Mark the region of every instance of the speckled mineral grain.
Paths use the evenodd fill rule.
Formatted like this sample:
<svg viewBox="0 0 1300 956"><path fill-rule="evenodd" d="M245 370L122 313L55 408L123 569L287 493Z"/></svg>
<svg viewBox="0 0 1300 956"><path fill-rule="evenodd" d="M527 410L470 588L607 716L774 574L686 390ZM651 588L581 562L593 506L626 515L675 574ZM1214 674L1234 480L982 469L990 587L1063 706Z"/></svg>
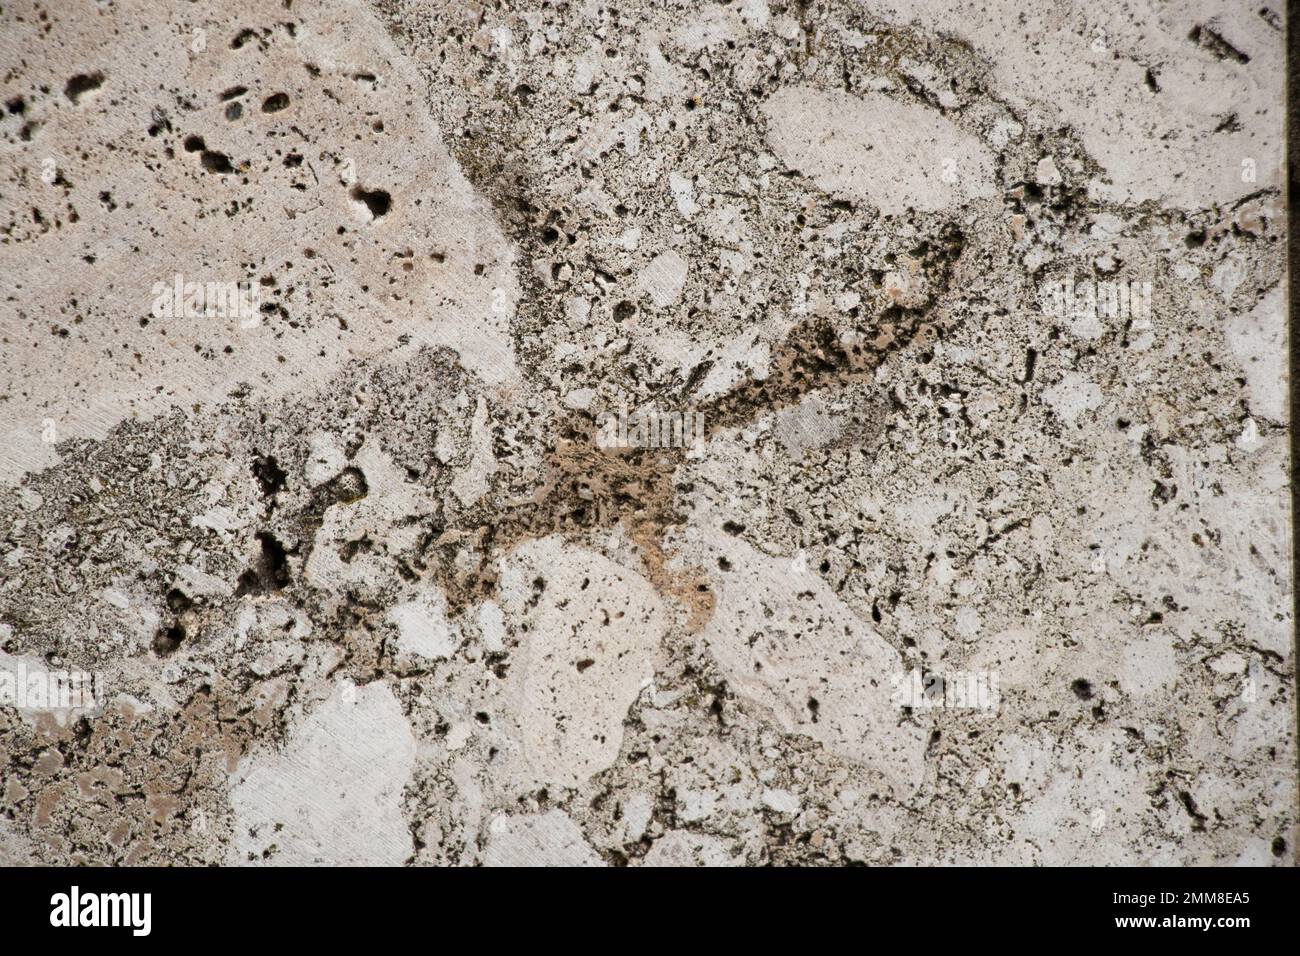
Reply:
<svg viewBox="0 0 1300 956"><path fill-rule="evenodd" d="M0 9L0 863L273 865L1294 864L1297 806L1284 246L1282 5L1201 0L738 0L728 3L572 2L19 0Z"/></svg>

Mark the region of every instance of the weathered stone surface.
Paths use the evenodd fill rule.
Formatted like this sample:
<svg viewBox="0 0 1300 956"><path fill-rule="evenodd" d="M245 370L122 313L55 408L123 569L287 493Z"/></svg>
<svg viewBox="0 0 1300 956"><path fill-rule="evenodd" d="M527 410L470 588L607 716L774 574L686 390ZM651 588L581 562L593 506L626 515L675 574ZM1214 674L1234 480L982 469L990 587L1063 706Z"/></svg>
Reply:
<svg viewBox="0 0 1300 956"><path fill-rule="evenodd" d="M0 9L0 862L48 864L722 865L1295 863L1295 671L1282 119L1284 12L1277 3L887 0L461 4L440 0L17 2ZM93 701L61 699L71 674L91 677Z"/></svg>

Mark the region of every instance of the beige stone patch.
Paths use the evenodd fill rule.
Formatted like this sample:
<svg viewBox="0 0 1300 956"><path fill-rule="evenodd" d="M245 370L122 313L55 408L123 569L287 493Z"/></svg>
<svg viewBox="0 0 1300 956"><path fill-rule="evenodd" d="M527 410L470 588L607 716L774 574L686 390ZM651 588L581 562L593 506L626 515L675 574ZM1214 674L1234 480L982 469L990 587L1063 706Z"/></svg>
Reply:
<svg viewBox="0 0 1300 956"><path fill-rule="evenodd" d="M1254 309L1244 314L1231 314L1226 317L1225 332L1229 345L1246 378L1251 411L1263 418L1284 423L1287 418L1287 388L1288 372L1284 339L1286 325L1283 286L1279 284L1266 294Z"/></svg>
<svg viewBox="0 0 1300 956"><path fill-rule="evenodd" d="M674 250L668 250L654 257L638 275L638 288L649 295L656 307L665 308L676 304L680 300L687 275L688 267L681 255Z"/></svg>
<svg viewBox="0 0 1300 956"><path fill-rule="evenodd" d="M520 745L524 766L520 773L540 785L576 786L613 763L623 737L622 721L643 684L651 679L653 654L670 620L658 594L644 579L601 556L553 536L521 544L502 570L502 609L515 631L524 635L513 655L505 696L511 733Z"/></svg>
<svg viewBox="0 0 1300 956"><path fill-rule="evenodd" d="M710 835L675 829L666 834L658 840L645 856L642 865L650 867L726 867L738 865L728 851L725 841Z"/></svg>
<svg viewBox="0 0 1300 956"><path fill-rule="evenodd" d="M1136 17L1119 4L1112 8L1086 0L1027 5L1014 0L872 0L872 10L895 24L951 23L952 32L993 63L992 77L1001 95L1021 109L1037 108L1078 130L1086 149L1104 167L1105 175L1090 184L1100 199L1113 202L1162 201L1187 209L1206 208L1280 183L1282 175L1280 76L1284 75L1282 42L1265 17L1227 8L1213 0L1182 0L1161 4ZM1249 62L1218 56L1188 35L1197 27L1217 29ZM1149 68L1160 92L1154 92L1145 76ZM1068 182L1072 173L1058 170Z"/></svg>
<svg viewBox="0 0 1300 956"><path fill-rule="evenodd" d="M581 831L563 811L553 810L546 813L532 816L501 816L489 822L488 844L483 861L486 867L594 867L603 865Z"/></svg>
<svg viewBox="0 0 1300 956"><path fill-rule="evenodd" d="M51 95L29 97L25 115L35 131L0 156L0 178L32 185L0 197L0 221L21 223L0 246L0 351L0 482L54 462L56 440L102 436L120 420L226 399L234 390L272 397L323 384L349 360L433 344L455 348L463 364L494 386L518 380L508 329L518 295L512 248L443 146L441 133L422 103L423 80L364 4L333 0L294 9L295 33L284 28L280 0L249 0L234 20L220 2L186 3L164 24L148 0L127 0L86 16L55 17L53 37L36 39L41 26L34 17L6 23L5 47L23 52L24 88L48 87ZM252 317L161 318L150 314L160 287L168 291L179 274L185 282L250 283L258 304ZM102 72L101 88L73 102L61 92L72 72ZM109 34L122 46L148 40L147 56L110 55ZM48 161L75 190L39 178ZM184 107L157 82L170 76L166 90L185 90ZM232 46L246 24L255 24L254 37ZM160 27L171 34L163 43L150 39ZM267 109L265 102L281 95L288 104Z"/></svg>
<svg viewBox="0 0 1300 956"><path fill-rule="evenodd" d="M414 765L416 743L400 705L387 685L376 682L357 689L344 683L292 730L284 751L260 753L245 758L232 778L230 799L235 821L235 839L230 864L267 863L274 865L398 865L412 853L411 836L401 812L402 791Z"/></svg>
<svg viewBox="0 0 1300 956"><path fill-rule="evenodd" d="M904 670L898 654L840 600L820 577L788 559L767 556L739 539L727 539L720 530L717 535L732 570L712 575L718 604L703 636L739 694L771 709L783 730L810 735L832 751L879 772L898 796L915 793L924 770L924 733L919 726L906 724L892 697L891 675Z"/></svg>
<svg viewBox="0 0 1300 956"><path fill-rule="evenodd" d="M827 92L808 87L787 87L772 95L762 108L769 124L768 141L782 161L808 175L828 191L877 206L886 214L901 214L908 210L933 211L995 195L992 159L985 145L932 109L903 102L879 93L856 96L840 91Z"/></svg>

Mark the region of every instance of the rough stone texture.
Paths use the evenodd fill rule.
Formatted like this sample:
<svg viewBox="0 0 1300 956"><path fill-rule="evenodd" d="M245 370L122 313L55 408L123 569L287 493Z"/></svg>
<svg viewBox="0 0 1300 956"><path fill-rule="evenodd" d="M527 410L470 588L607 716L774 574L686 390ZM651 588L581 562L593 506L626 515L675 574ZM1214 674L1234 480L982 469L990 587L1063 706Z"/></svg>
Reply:
<svg viewBox="0 0 1300 956"><path fill-rule="evenodd" d="M42 4L21 0L0 13L0 863L591 865L1295 863L1297 795L1282 157L1283 12L1279 4L849 0L539 4L374 0ZM257 314L168 317L152 307L174 277L254 287ZM5 675L65 671L102 677L95 707L3 698ZM700 441L646 440L657 413L701 418ZM971 674L997 693L981 707L948 696ZM597 432L621 414L636 447L600 447ZM1103 307L1054 308L1065 281Z"/></svg>

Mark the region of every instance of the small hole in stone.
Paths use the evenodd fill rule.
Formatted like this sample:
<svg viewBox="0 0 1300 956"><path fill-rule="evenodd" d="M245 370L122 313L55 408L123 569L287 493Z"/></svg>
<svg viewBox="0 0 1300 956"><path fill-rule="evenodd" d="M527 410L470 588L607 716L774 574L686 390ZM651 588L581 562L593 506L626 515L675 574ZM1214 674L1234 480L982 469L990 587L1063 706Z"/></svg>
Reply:
<svg viewBox="0 0 1300 956"><path fill-rule="evenodd" d="M160 656L168 656L176 651L186 636L185 629L178 623L158 632L153 642L153 650Z"/></svg>
<svg viewBox="0 0 1300 956"><path fill-rule="evenodd" d="M391 195L385 190L368 190L358 185L351 188L350 195L352 199L365 205L373 217L377 219L387 214L391 207Z"/></svg>
<svg viewBox="0 0 1300 956"><path fill-rule="evenodd" d="M73 103L77 103L82 95L97 89L103 84L103 74L97 72L92 74L79 74L70 78L65 85L65 94Z"/></svg>
<svg viewBox="0 0 1300 956"><path fill-rule="evenodd" d="M288 95L282 92L278 92L266 98L261 106L264 113L273 113L281 111L287 108L290 103L290 99Z"/></svg>

